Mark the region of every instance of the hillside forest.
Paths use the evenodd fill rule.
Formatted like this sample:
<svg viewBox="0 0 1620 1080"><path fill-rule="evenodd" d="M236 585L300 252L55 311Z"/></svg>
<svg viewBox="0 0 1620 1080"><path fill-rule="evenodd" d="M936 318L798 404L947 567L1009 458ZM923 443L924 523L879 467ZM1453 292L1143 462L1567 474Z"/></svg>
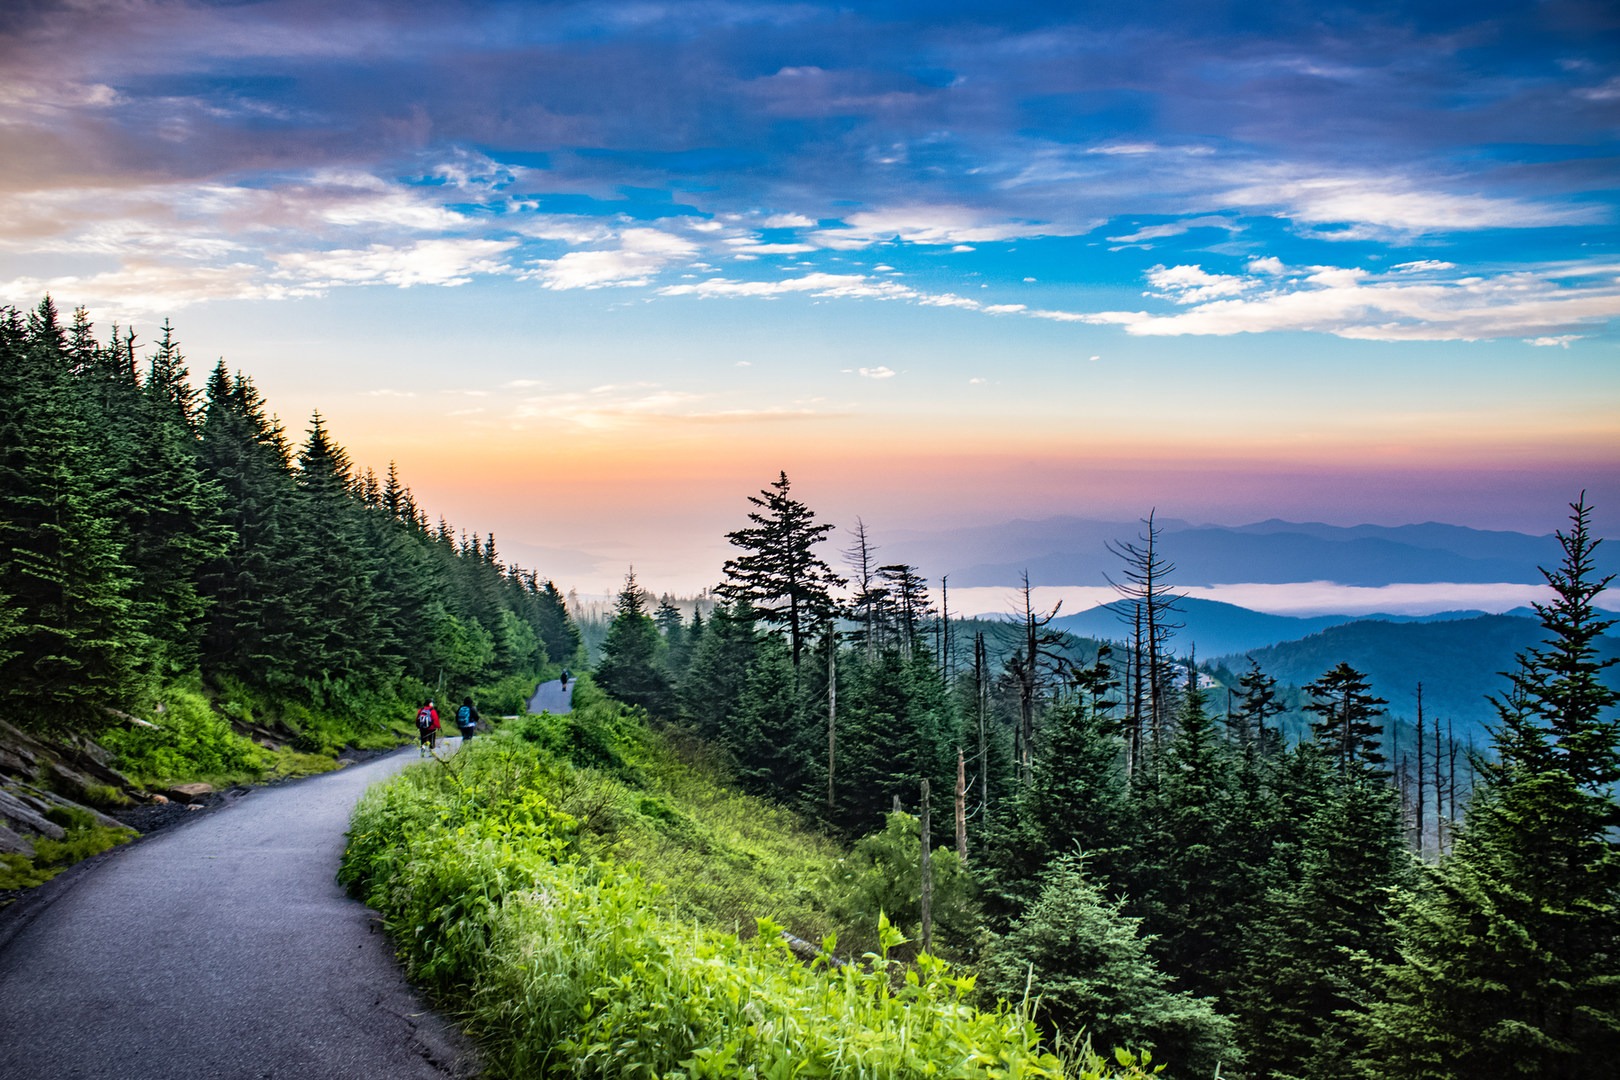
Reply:
<svg viewBox="0 0 1620 1080"><path fill-rule="evenodd" d="M494 709L514 712L552 659L566 663L579 644L559 591L532 571L502 563L493 535L470 535L429 516L391 466L384 477L356 469L317 413L295 443L248 377L216 365L198 394L170 327L141 360L132 331L98 342L83 309L64 323L48 297L32 311L0 310L0 492L0 693L8 720L28 730L94 736L118 752L126 772L158 780L180 768L213 776L273 773L288 762L259 743L275 741L291 753L396 743L421 699L476 693ZM184 755L175 757L172 737L184 731ZM165 736L149 725L161 716Z"/></svg>
<svg viewBox="0 0 1620 1080"><path fill-rule="evenodd" d="M489 881L576 865L581 779L519 745L539 746L620 780L653 767L624 763L616 745L656 742L684 760L718 761L718 778L803 823L863 885L844 896L845 947L826 937L818 960L862 1001L894 982L920 1001L942 963L958 973L941 1016L962 999L1029 1018L1045 1045L1145 1050L1168 1077L1600 1077L1620 1050L1620 802L1620 722L1596 643L1605 630L1585 497L1572 504L1537 641L1494 686L1491 746L1468 755L1420 713L1399 736L1377 687L1348 662L1329 663L1295 694L1256 662L1220 681L1177 649L1173 565L1150 516L1137 538L1119 541L1121 642L1077 644L1026 601L1008 629L953 622L917 566L884 563L860 522L841 558L827 554L834 528L795 496L785 473L749 499L711 603L689 613L626 575L586 684L607 727L530 723L471 755L463 778L382 796L357 820L350 881L403 927L436 895L446 911L471 911L455 884L472 854L410 849L408 824L483 808L456 828ZM168 328L142 367L128 334L98 345L83 311L63 326L49 300L0 321L0 486L8 495L0 557L0 667L11 715L36 728L97 735L135 767L162 739L124 718L192 692L229 741L265 710L327 742L387 733L408 700L430 693L518 696L555 662L579 663L583 642L555 586L500 561L493 543L430 524L399 477L356 470L316 416L295 448L246 378L217 367L199 398ZM549 1075L630 1075L614 1044L586 1042L580 1059L523 1058ZM696 828L658 796L619 794L586 814L652 817L673 833ZM656 906L655 891L607 891L631 870L546 885L615 904ZM720 1064L743 1045L692 1049L679 1075L741 1075ZM493 923L443 927L461 953L505 941ZM585 1019L614 1011L611 980L582 997ZM491 985L504 1026L540 1031ZM726 946L702 945L715 966L743 965ZM966 1056L952 1075L1001 1075ZM924 1076L927 1060L868 1075ZM470 797L476 769L501 796Z"/></svg>

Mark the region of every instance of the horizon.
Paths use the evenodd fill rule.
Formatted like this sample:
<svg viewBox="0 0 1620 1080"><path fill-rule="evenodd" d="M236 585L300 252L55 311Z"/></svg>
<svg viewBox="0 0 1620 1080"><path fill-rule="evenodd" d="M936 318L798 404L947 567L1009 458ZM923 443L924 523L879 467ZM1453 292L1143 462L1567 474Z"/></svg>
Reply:
<svg viewBox="0 0 1620 1080"><path fill-rule="evenodd" d="M1604 163L1620 155L1620 33L1602 5L1321 5L1301 13L1173 3L1148 15L964 2L917 11L908 5L429 2L348 10L294 0L80 4L46 0L0 23L0 304L85 306L104 341L116 322L147 348L170 318L198 383L217 360L252 377L296 444L315 410L360 467L397 467L422 505L565 588L612 592L629 565L675 592L714 583L752 496L782 472L840 540L859 516L880 544L907 531L1061 515L1131 522L1148 513L1232 526L1273 518L1342 526L1434 522L1545 535L1566 525L1567 504L1586 491L1597 536L1620 535L1620 187Z"/></svg>

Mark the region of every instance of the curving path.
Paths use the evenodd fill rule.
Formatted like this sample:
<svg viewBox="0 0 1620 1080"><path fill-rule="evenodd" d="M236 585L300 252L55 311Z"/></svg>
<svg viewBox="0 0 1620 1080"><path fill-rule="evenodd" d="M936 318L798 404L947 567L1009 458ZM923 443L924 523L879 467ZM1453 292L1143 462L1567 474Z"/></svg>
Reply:
<svg viewBox="0 0 1620 1080"><path fill-rule="evenodd" d="M559 679L538 684L527 706L527 710L531 715L546 712L557 714L565 714L571 712L572 693L576 683L571 679L565 688Z"/></svg>
<svg viewBox="0 0 1620 1080"><path fill-rule="evenodd" d="M451 1024L428 1009L404 980L376 914L344 893L335 879L351 808L365 787L417 760L413 748L335 773L252 792L233 804L93 861L9 913L0 945L0 1076L50 1080L268 1080L397 1080L472 1076L478 1071L472 1045Z"/></svg>

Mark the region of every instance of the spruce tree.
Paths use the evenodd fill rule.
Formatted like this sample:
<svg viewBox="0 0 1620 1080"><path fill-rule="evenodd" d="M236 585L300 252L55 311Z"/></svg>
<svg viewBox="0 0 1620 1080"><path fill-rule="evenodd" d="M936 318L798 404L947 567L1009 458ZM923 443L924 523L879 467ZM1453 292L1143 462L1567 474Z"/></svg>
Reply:
<svg viewBox="0 0 1620 1080"><path fill-rule="evenodd" d="M1434 1078L1525 1076L1565 1080L1611 1075L1620 1053L1620 808L1614 786L1620 779L1620 722L1614 714L1617 695L1600 677L1613 660L1599 659L1595 640L1614 623L1593 606L1612 578L1596 573L1590 513L1583 497L1571 506L1571 531L1557 533L1564 557L1557 570L1543 571L1555 599L1535 606L1546 637L1521 655L1507 694L1496 699L1500 722L1493 733L1496 760L1480 762L1483 775L1451 851L1401 907L1400 960L1383 968L1382 998L1365 1022L1370 1046L1362 1061L1367 1075Z"/></svg>
<svg viewBox="0 0 1620 1080"><path fill-rule="evenodd" d="M727 730L744 701L749 671L759 647L753 614L744 602L734 606L725 603L714 608L708 622L698 634L692 662L680 685L677 696L682 716L701 738L717 742Z"/></svg>
<svg viewBox="0 0 1620 1080"><path fill-rule="evenodd" d="M724 562L725 580L715 591L730 602L746 601L759 619L787 630L793 666L797 671L806 645L819 625L832 618L835 608L831 592L845 583L814 550L834 525L816 522L813 510L790 495L790 483L784 471L769 488L747 499L757 509L747 514L751 525L727 534L728 541L745 552Z"/></svg>
<svg viewBox="0 0 1620 1080"><path fill-rule="evenodd" d="M643 599L632 567L617 598L615 615L603 644L595 673L598 684L609 694L628 704L641 706L655 716L666 716L670 710L670 684L660 656L662 644L656 625L646 612Z"/></svg>
<svg viewBox="0 0 1620 1080"><path fill-rule="evenodd" d="M1038 999L1037 1021L1073 1039L1088 1034L1095 1049L1105 1052L1114 1047L1148 1051L1169 1079L1214 1076L1241 1064L1244 1056L1233 1042L1231 1021L1217 1013L1211 1000L1176 990L1169 976L1157 967L1140 932L1140 920L1124 915L1121 901L1107 899L1100 884L1085 869L1081 857L1071 853L1059 857L1042 876L1038 899L1005 936L992 942L980 974L988 997L1016 1003L1028 996Z"/></svg>
<svg viewBox="0 0 1620 1080"><path fill-rule="evenodd" d="M0 517L0 596L8 597L12 624L0 666L0 682L10 715L23 726L43 730L93 729L106 723L107 709L125 707L147 687L152 647L131 598L136 584L124 558L109 493L115 477L110 460L99 450L98 431L102 418L91 399L78 393L67 337L47 296L25 322L14 308L0 309L0 399L8 404L0 414L0 489L6 492L6 513Z"/></svg>
<svg viewBox="0 0 1620 1080"><path fill-rule="evenodd" d="M1379 718L1385 715L1386 700L1373 695L1366 675L1344 662L1340 663L1303 688L1313 698L1304 705L1305 710L1317 715L1311 726L1318 742L1334 756L1341 772L1348 772L1354 765L1382 766L1385 761L1381 748L1382 723Z"/></svg>

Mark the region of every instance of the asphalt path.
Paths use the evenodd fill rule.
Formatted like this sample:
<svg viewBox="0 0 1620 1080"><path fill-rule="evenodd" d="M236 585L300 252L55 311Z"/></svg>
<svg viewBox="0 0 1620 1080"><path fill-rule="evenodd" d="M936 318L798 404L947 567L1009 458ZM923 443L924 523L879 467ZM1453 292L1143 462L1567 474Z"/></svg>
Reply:
<svg viewBox="0 0 1620 1080"><path fill-rule="evenodd" d="M463 1077L477 1074L476 1055L469 1040L425 1004L404 979L376 914L347 895L335 880L351 809L364 788L417 760L417 750L409 748L335 773L255 791L228 805L75 868L69 881L51 882L0 942L0 1078L143 1080L350 1080Z"/></svg>
<svg viewBox="0 0 1620 1080"><path fill-rule="evenodd" d="M565 714L571 712L571 701L573 689L576 684L572 679L565 688L559 679L538 684L535 692L528 704L527 711L532 714L547 712L555 714Z"/></svg>

